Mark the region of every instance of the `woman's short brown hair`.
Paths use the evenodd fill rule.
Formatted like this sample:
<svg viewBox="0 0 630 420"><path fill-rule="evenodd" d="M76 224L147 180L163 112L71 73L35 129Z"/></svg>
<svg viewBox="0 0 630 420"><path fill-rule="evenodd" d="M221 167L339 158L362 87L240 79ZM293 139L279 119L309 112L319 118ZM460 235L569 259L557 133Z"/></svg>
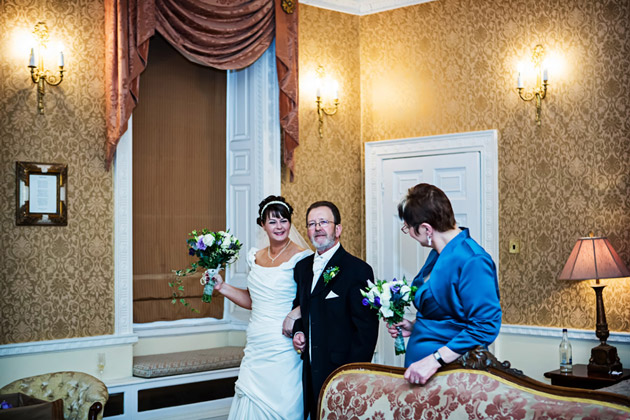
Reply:
<svg viewBox="0 0 630 420"><path fill-rule="evenodd" d="M444 232L456 227L456 222L450 201L444 192L436 186L425 183L421 183L409 189L406 196L402 199L398 206L398 212L400 219L417 232L419 227L423 223L427 223L440 232Z"/></svg>

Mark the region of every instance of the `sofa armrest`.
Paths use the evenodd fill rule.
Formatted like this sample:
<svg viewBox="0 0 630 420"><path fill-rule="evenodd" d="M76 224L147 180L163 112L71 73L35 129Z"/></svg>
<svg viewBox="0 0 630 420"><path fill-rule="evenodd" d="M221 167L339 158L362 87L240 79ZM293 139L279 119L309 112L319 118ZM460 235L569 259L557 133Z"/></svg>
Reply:
<svg viewBox="0 0 630 420"><path fill-rule="evenodd" d="M82 372L54 372L16 380L0 389L0 393L20 392L46 401L53 401L59 398L63 399L64 416L66 420L82 420L89 418L102 419L104 406L109 396L106 386L97 378Z"/></svg>

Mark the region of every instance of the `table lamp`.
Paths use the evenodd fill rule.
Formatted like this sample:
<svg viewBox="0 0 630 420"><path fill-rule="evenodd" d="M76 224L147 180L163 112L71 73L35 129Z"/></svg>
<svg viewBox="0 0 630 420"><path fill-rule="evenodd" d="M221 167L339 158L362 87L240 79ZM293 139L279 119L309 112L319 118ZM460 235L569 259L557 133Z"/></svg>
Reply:
<svg viewBox="0 0 630 420"><path fill-rule="evenodd" d="M589 373L595 373L608 374L622 371L622 366L615 347L606 343L609 333L602 295L604 284L600 284L599 280L630 277L630 272L613 248L606 237L593 237L592 232L589 237L580 238L575 245L562 271L558 276L558 280L573 280L578 281L595 279L596 283L590 287L594 289L596 296L596 335L600 341L599 345L591 349L591 355L587 369Z"/></svg>

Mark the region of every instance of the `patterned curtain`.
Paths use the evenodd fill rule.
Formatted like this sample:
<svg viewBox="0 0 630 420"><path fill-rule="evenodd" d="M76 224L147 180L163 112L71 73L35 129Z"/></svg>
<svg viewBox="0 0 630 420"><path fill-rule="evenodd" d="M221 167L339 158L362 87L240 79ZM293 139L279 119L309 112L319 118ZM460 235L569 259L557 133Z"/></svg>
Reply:
<svg viewBox="0 0 630 420"><path fill-rule="evenodd" d="M256 61L276 37L276 59L280 92L279 103L284 162L293 177L293 152L298 144L298 25L297 1L279 0L105 0L106 76L106 102L107 130L105 166L109 169L120 137L127 129L128 121L139 98L139 77L147 64L149 41L157 29L170 44L191 61L223 70L244 68Z"/></svg>

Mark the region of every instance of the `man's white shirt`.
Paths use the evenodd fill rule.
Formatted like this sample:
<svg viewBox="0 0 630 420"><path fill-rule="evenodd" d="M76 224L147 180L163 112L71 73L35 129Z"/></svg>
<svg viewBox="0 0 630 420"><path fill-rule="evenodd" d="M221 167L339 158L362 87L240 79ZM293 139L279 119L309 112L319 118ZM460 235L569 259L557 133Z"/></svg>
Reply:
<svg viewBox="0 0 630 420"><path fill-rule="evenodd" d="M325 267L334 254L340 247L340 241L337 244L322 254L315 253L313 265L313 279L311 288L311 292L313 292L322 273Z"/></svg>
<svg viewBox="0 0 630 420"><path fill-rule="evenodd" d="M322 254L315 253L313 265L313 279L312 283L311 292L312 293L323 271L327 264L334 254L340 247L340 241L337 244ZM309 312L309 355L312 362L311 332L312 330L310 323L311 323L310 314Z"/></svg>

